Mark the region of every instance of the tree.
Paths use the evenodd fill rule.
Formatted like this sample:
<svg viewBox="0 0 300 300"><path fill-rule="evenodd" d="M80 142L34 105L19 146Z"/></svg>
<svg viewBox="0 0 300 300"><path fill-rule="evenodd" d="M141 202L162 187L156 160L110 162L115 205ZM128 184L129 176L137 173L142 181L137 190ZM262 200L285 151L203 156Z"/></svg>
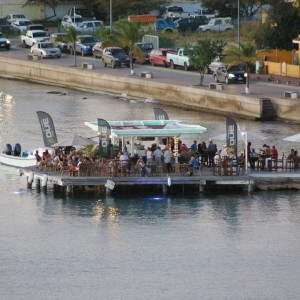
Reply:
<svg viewBox="0 0 300 300"><path fill-rule="evenodd" d="M41 5L41 4L49 6L52 10L53 12L53 16L49 17L48 19L52 18L56 16L56 11L57 5L58 5L60 1L58 0L27 0L23 6L23 7L33 5Z"/></svg>
<svg viewBox="0 0 300 300"><path fill-rule="evenodd" d="M122 47L124 48L128 48L128 50L130 61L131 74L133 75L134 73L133 62L133 51L137 50L137 48L136 43L141 41L143 36L145 32L142 28L141 24L137 22L130 22L124 19L123 19L114 24L113 29L112 27L112 32L116 39L118 44Z"/></svg>
<svg viewBox="0 0 300 300"><path fill-rule="evenodd" d="M246 94L249 94L249 89L250 71L251 65L255 63L256 61L256 48L253 42L247 42L245 43L241 43L238 45L230 45L224 52L227 56L227 57L226 61L231 64L239 64L243 66L244 67L247 74L246 83Z"/></svg>
<svg viewBox="0 0 300 300"><path fill-rule="evenodd" d="M267 48L276 49L274 48L290 50L293 49L295 45L292 43L292 39L298 36L300 29L300 8L292 5L291 3L287 3L283 1L276 1L272 0L274 1L270 1L271 8L267 13L267 17L266 22L262 24L262 25L254 36L256 44L259 49Z"/></svg>
<svg viewBox="0 0 300 300"><path fill-rule="evenodd" d="M67 29L67 35L65 36L59 36L54 40L58 41L71 44L70 50L71 54L73 51L74 57L74 65L75 67L77 63L76 60L76 53L75 49L77 40L78 39L78 35L76 29L72 26Z"/></svg>
<svg viewBox="0 0 300 300"><path fill-rule="evenodd" d="M209 8L209 9L218 11L220 16L224 17L228 17L229 16L233 18L237 18L237 12L238 0L203 0L201 1L203 6ZM240 2L240 14L241 16L250 17L256 14L257 12L268 0L239 0Z"/></svg>
<svg viewBox="0 0 300 300"><path fill-rule="evenodd" d="M128 15L137 14L147 14L151 11L159 11L159 14L163 12L165 5L169 4L171 0L132 0L128 1L120 0L112 0L113 19L116 20L127 17ZM108 17L110 14L110 0L96 0L101 6L105 12Z"/></svg>
<svg viewBox="0 0 300 300"><path fill-rule="evenodd" d="M218 54L222 53L224 48L227 44L220 40L212 41L209 39L205 39L203 40L198 40L197 44L194 46L192 51L190 51L190 61L195 69L199 70L200 76L200 80L199 85L201 86L203 83L204 76L205 70L208 70L208 67L211 62Z"/></svg>

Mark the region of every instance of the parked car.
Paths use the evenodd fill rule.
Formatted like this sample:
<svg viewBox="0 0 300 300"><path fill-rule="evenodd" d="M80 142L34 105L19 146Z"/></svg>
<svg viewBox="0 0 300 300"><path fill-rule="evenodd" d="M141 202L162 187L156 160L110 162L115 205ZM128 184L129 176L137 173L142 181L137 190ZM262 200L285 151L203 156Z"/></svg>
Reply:
<svg viewBox="0 0 300 300"><path fill-rule="evenodd" d="M97 42L93 36L89 35L79 35L77 41L75 44L75 49L76 53L80 53L83 56L88 55L92 55L92 49L93 47ZM73 44L69 44L71 54L74 54Z"/></svg>
<svg viewBox="0 0 300 300"><path fill-rule="evenodd" d="M108 47L103 49L102 61L105 68L109 63L113 69L114 68L117 66L121 67L122 65L128 67L130 66L130 62L129 57L123 49L119 47Z"/></svg>
<svg viewBox="0 0 300 300"><path fill-rule="evenodd" d="M208 19L204 16L200 16L196 18L187 18L179 19L176 21L175 22L177 25L177 29L180 31L193 31L197 30L200 25L203 25L208 23Z"/></svg>
<svg viewBox="0 0 300 300"><path fill-rule="evenodd" d="M71 16L68 15L64 16L61 22L62 27L66 29L73 26L74 27L78 26L83 20L84 19L80 16Z"/></svg>
<svg viewBox="0 0 300 300"><path fill-rule="evenodd" d="M144 53L145 59L144 63L149 63L149 57L150 53L154 48L153 44L152 43L138 42L140 43L136 43L136 46ZM137 55L133 55L133 61L140 61Z"/></svg>
<svg viewBox="0 0 300 300"><path fill-rule="evenodd" d="M11 13L6 16L6 19L11 25L13 21L20 19L26 19L25 15L21 13Z"/></svg>
<svg viewBox="0 0 300 300"><path fill-rule="evenodd" d="M230 30L234 28L234 26L232 23L232 19L229 17L225 18L214 18L210 19L208 23L206 25L202 25L198 27L197 31L201 32L208 31L225 31Z"/></svg>
<svg viewBox="0 0 300 300"><path fill-rule="evenodd" d="M82 8L73 7L68 11L68 15L73 17L74 16L79 16L84 20L94 20L96 19L94 14L93 11L89 10L90 9Z"/></svg>
<svg viewBox="0 0 300 300"><path fill-rule="evenodd" d="M64 37L65 38L69 35L66 33L52 33L50 36L50 41L52 41L56 47L60 49L62 53L68 53L70 52L69 45L68 43L64 41Z"/></svg>
<svg viewBox="0 0 300 300"><path fill-rule="evenodd" d="M168 68L169 64L166 59L167 52L172 50L173 49L165 48L156 48L151 51L149 57L150 62L152 65L153 66L157 65L161 65Z"/></svg>
<svg viewBox="0 0 300 300"><path fill-rule="evenodd" d="M103 22L98 20L93 21L93 20L91 21L84 21L80 23L75 27L77 32L81 34L90 34L97 31L98 30L102 27L103 27Z"/></svg>
<svg viewBox="0 0 300 300"><path fill-rule="evenodd" d="M53 42L38 42L31 47L31 52L33 55L37 55L42 58L59 58L61 57L61 53L60 49L55 46Z"/></svg>
<svg viewBox="0 0 300 300"><path fill-rule="evenodd" d="M215 82L219 82L222 81L227 83L225 84L234 83L246 83L246 79L247 75L245 71L243 70L242 66L238 65L232 65L227 69L224 67L220 67L215 71L213 75Z"/></svg>
<svg viewBox="0 0 300 300"><path fill-rule="evenodd" d="M36 24L30 23L32 24L27 25L26 31L31 30L42 30L46 31L46 27L45 29L44 25L40 24Z"/></svg>
<svg viewBox="0 0 300 300"><path fill-rule="evenodd" d="M16 28L17 31L21 33L25 33L27 30L28 25L32 24L32 21L28 19L20 19L13 21L11 24L12 27Z"/></svg>
<svg viewBox="0 0 300 300"><path fill-rule="evenodd" d="M210 64L209 63L208 69L206 73L209 74L209 73L213 73L220 67L226 67L225 62L224 64L225 55L219 54L221 55L217 55Z"/></svg>
<svg viewBox="0 0 300 300"><path fill-rule="evenodd" d="M3 48L7 50L10 50L10 40L7 39L5 35L1 32L0 33L0 48Z"/></svg>
<svg viewBox="0 0 300 300"><path fill-rule="evenodd" d="M103 42L98 42L93 46L92 50L93 56L96 58L102 58L104 46L103 48Z"/></svg>

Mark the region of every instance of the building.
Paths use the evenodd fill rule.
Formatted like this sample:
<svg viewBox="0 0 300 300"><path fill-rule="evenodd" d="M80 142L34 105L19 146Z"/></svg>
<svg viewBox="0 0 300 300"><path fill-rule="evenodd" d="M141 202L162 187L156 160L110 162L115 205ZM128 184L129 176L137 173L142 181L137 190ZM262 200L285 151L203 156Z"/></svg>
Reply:
<svg viewBox="0 0 300 300"><path fill-rule="evenodd" d="M66 15L68 11L71 7L75 6L77 2L75 1L67 1L64 3L58 5L56 11L56 16L52 18L53 14L53 10L48 6L44 4L39 4L30 6L22 7L27 0L0 0L0 14L1 18L5 18L9 13L13 13L18 12L23 13L28 19L33 20L42 20L50 18L54 20L58 19L62 19L64 15Z"/></svg>

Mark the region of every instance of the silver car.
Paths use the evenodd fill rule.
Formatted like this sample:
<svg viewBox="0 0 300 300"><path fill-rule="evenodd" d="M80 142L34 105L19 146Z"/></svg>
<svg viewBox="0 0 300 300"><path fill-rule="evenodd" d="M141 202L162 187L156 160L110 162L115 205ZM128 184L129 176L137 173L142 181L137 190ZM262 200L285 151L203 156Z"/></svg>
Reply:
<svg viewBox="0 0 300 300"><path fill-rule="evenodd" d="M51 42L41 42L34 44L31 48L31 53L34 55L36 55L42 58L60 58L61 56L61 51Z"/></svg>
<svg viewBox="0 0 300 300"><path fill-rule="evenodd" d="M75 27L77 32L81 34L88 34L93 33L100 29L102 26L103 28L103 22L98 20L92 20L90 21L84 21L80 23Z"/></svg>

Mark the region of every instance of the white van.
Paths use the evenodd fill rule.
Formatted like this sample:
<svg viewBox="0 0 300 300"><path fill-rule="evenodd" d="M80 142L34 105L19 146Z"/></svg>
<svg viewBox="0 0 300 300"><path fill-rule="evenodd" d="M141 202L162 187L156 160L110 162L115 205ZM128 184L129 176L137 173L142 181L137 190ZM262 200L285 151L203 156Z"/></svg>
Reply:
<svg viewBox="0 0 300 300"><path fill-rule="evenodd" d="M208 30L217 31L225 31L230 30L234 28L234 26L232 23L232 19L229 17L225 18L213 18L209 20L208 24L202 25L198 27L197 31L210 31Z"/></svg>

